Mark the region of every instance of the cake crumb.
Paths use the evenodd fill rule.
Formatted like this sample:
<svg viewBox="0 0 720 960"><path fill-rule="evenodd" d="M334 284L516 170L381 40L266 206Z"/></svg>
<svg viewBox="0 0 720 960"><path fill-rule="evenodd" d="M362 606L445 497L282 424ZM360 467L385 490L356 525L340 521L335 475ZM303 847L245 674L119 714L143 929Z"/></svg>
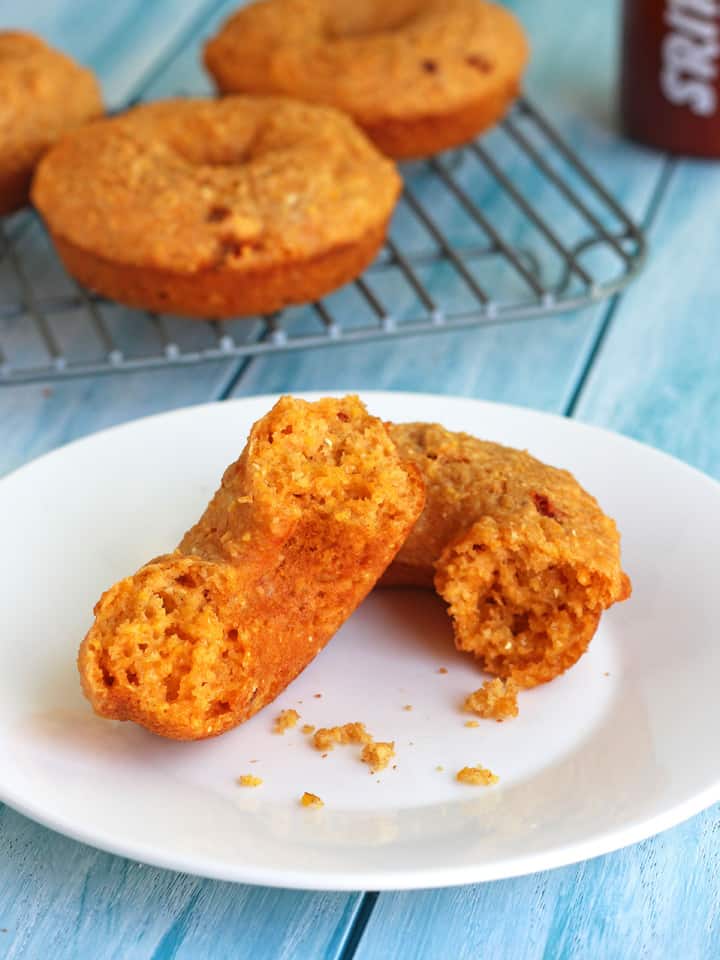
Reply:
<svg viewBox="0 0 720 960"><path fill-rule="evenodd" d="M447 674L448 672L447 668L444 667L440 667L437 671L438 674Z"/></svg>
<svg viewBox="0 0 720 960"><path fill-rule="evenodd" d="M364 746L361 755L361 760L366 763L372 768L372 773L386 768L391 760L395 755L394 742L379 742L371 741Z"/></svg>
<svg viewBox="0 0 720 960"><path fill-rule="evenodd" d="M281 712L275 719L273 732L277 734L283 734L287 729L294 728L300 718L299 712L291 708Z"/></svg>
<svg viewBox="0 0 720 960"><path fill-rule="evenodd" d="M444 770L444 766L440 765L437 765L435 769L436 769L437 772L443 772Z"/></svg>
<svg viewBox="0 0 720 960"><path fill-rule="evenodd" d="M322 698L322 693L317 693L312 696L317 699Z"/></svg>
<svg viewBox="0 0 720 960"><path fill-rule="evenodd" d="M474 767L465 767L458 771L456 775L457 781L467 784L472 785L488 786L499 782L499 777L493 773L488 769L480 766Z"/></svg>
<svg viewBox="0 0 720 960"><path fill-rule="evenodd" d="M240 786L247 787L257 787L263 784L263 779L249 774L239 776L237 782Z"/></svg>
<svg viewBox="0 0 720 960"><path fill-rule="evenodd" d="M323 751L332 750L336 744L367 744L372 741L372 737L367 731L364 724L356 721L339 726L318 729L315 733L313 739L313 746L317 749Z"/></svg>
<svg viewBox="0 0 720 960"><path fill-rule="evenodd" d="M411 704L407 704L403 706L403 710L406 711L411 711L413 710L413 706Z"/></svg>
<svg viewBox="0 0 720 960"><path fill-rule="evenodd" d="M302 733L307 734L307 735L311 734L316 730L315 725L309 724L304 724L301 729Z"/></svg>
<svg viewBox="0 0 720 960"><path fill-rule="evenodd" d="M480 726L479 721L475 720L469 720L464 723L464 727L475 728Z"/></svg>
<svg viewBox="0 0 720 960"><path fill-rule="evenodd" d="M306 807L323 807L324 803L321 798L314 794L309 792L304 792L299 801L301 806Z"/></svg>
<svg viewBox="0 0 720 960"><path fill-rule="evenodd" d="M494 719L499 722L518 715L517 684L512 679L504 680L497 678L484 682L481 688L470 694L465 700L464 709L487 719Z"/></svg>

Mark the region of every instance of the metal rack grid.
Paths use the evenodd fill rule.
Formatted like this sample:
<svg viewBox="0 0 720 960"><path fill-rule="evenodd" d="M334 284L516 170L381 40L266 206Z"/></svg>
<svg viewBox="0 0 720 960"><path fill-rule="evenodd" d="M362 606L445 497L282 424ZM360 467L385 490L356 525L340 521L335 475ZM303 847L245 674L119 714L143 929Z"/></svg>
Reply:
<svg viewBox="0 0 720 960"><path fill-rule="evenodd" d="M351 284L317 302L265 317L199 321L150 314L122 307L84 291L65 274L38 219L27 212L0 224L0 385L192 363L504 323L574 309L614 294L625 286L641 266L645 250L644 234L529 100L520 99L503 122L483 138L459 150L404 167L405 188L385 246L373 265Z"/></svg>

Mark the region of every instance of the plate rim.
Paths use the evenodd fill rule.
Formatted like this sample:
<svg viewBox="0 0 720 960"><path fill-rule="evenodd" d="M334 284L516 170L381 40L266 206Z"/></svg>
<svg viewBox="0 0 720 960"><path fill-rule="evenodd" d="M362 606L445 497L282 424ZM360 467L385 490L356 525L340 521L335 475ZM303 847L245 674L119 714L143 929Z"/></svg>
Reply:
<svg viewBox="0 0 720 960"><path fill-rule="evenodd" d="M33 805L7 799L0 786L0 802L44 827L100 851L154 867L212 880L284 889L331 892L400 891L443 888L504 880L557 869L610 854L651 838L688 820L720 801L720 775L716 782L698 794L660 814L604 835L611 838L610 843L602 842L602 837L576 842L560 848L552 855L545 852L505 860L500 869L494 864L384 870L380 872L368 871L350 874L328 871L313 873L311 867L305 867L303 871L256 867L245 873L242 865L219 867L215 861L181 856L168 856L146 849L143 844L129 843L122 845L110 839L99 840L63 820L34 810Z"/></svg>
<svg viewBox="0 0 720 960"><path fill-rule="evenodd" d="M400 396L408 398L417 398L423 401L443 401L467 403L501 410L505 413L518 412L524 416L563 423L565 428L590 431L653 454L667 460L688 471L702 481L720 489L720 481L697 467L668 452L636 438L612 429L551 411L546 411L524 405L499 402L458 394L447 394L405 390L377 390L349 387L345 389L311 390L263 393L187 405L134 418L100 429L60 444L1 475L0 485L49 458L59 455L70 449L89 443L99 437L131 429L138 424L151 422L158 419L180 417L188 413L243 404L249 401L266 401L270 406L284 396L313 401L328 397L359 396L360 400L368 405L368 399Z"/></svg>

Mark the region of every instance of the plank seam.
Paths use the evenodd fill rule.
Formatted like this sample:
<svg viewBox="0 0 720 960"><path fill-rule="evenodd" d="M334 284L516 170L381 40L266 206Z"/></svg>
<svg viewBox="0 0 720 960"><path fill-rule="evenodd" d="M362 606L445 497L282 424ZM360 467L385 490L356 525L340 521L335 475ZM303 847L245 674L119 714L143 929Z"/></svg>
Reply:
<svg viewBox="0 0 720 960"><path fill-rule="evenodd" d="M571 418L575 415L590 375L609 333L617 310L626 291L623 291L613 297L609 303L577 381L563 412L564 416ZM650 198L643 220L643 231L647 234L657 214L677 166L677 161L665 155L659 176Z"/></svg>
<svg viewBox="0 0 720 960"><path fill-rule="evenodd" d="M356 952L376 904L379 894L376 890L363 893L354 918L350 925L341 949L336 960L352 960Z"/></svg>
<svg viewBox="0 0 720 960"><path fill-rule="evenodd" d="M250 363L252 362L250 358L238 359L235 366L229 373L228 379L223 387L218 392L216 398L219 401L224 401L230 398L231 395L238 384Z"/></svg>
<svg viewBox="0 0 720 960"><path fill-rule="evenodd" d="M198 885L190 896L160 940L152 954L151 960L172 960L176 956L182 945L192 921L194 912L202 893L202 887Z"/></svg>

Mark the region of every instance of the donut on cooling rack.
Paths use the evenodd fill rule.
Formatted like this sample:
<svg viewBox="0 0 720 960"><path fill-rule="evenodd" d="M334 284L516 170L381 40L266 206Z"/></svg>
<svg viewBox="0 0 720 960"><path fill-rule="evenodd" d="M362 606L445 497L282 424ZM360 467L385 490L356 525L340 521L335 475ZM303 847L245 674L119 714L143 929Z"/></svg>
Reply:
<svg viewBox="0 0 720 960"><path fill-rule="evenodd" d="M350 114L382 151L396 159L421 157L467 142L500 119L519 91L521 75L529 54L522 26L510 12L487 0L260 0L236 12L204 48L205 63L221 92L274 93L334 106Z"/></svg>
<svg viewBox="0 0 720 960"><path fill-rule="evenodd" d="M457 648L474 654L488 672L527 688L546 682L568 669L585 652L597 628L603 610L630 596L631 584L621 565L619 535L615 524L570 473L541 463L527 453L445 429L435 423L390 424L389 430L402 459L419 467L426 485L426 508L383 579L386 584L408 584L434 587L448 605Z"/></svg>
<svg viewBox="0 0 720 960"><path fill-rule="evenodd" d="M34 169L42 154L66 131L104 112L100 91L94 75L68 57L46 45L40 38L25 32L0 31L0 215L11 213L23 207L28 201L30 185Z"/></svg>
<svg viewBox="0 0 720 960"><path fill-rule="evenodd" d="M372 259L385 237L387 225L402 185L393 163L381 155L347 117L332 109L279 98L231 97L220 100L175 100L146 105L75 131L50 151L39 166L31 193L68 271L88 288L131 306L190 316L227 316L265 313L320 297L356 276Z"/></svg>

